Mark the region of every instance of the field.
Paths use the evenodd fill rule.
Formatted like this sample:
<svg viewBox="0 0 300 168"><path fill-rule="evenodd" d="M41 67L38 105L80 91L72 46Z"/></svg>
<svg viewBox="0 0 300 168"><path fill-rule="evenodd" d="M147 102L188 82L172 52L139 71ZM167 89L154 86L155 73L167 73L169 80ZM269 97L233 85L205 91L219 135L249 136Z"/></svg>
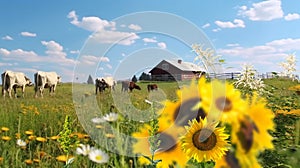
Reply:
<svg viewBox="0 0 300 168"><path fill-rule="evenodd" d="M135 141L131 134L139 130L142 125L150 122L152 107L145 99L155 102L160 102L166 99L173 101L177 101L176 91L181 85L188 84L188 82L180 84L173 82L158 82L159 88L157 92L148 93L146 88L147 82L138 82L142 89L141 91L135 90L131 93L122 93L119 83L114 91L105 90L105 92L97 95L94 94L94 85L77 84L65 83L59 85L54 96L50 96L48 92L44 93L44 98L34 98L34 92L33 87L26 87L25 99L20 97L11 99L7 98L0 98L0 167L62 167L66 165L66 159L60 159L59 156L75 157L74 161L70 165L70 167L141 167L137 160L136 154L133 153L131 146ZM287 89L298 84L294 82L284 79L267 79L265 82L273 96L268 96L268 106L276 115L274 121L276 125L276 130L271 133L274 138L273 142L275 146L275 150L267 150L259 156L259 161L263 167L286 167L300 163L299 156L300 151L299 144L299 126L297 126L298 116L290 115L283 110L292 110L297 109L300 104L300 97L293 91ZM76 144L87 144L103 150L107 152L109 156L109 162L102 164L98 164L92 161L86 156L76 154ZM115 112L119 114L118 121L106 123L98 122L90 122L94 118L100 117L111 112ZM71 131L70 135L64 143L71 143L65 147L60 139L62 134ZM26 145L22 147L16 144L18 138L25 141ZM66 124L65 119L68 115L70 122ZM156 109L162 106L157 103ZM18 90L18 95L21 95L20 90ZM67 129L63 126L69 125Z"/></svg>

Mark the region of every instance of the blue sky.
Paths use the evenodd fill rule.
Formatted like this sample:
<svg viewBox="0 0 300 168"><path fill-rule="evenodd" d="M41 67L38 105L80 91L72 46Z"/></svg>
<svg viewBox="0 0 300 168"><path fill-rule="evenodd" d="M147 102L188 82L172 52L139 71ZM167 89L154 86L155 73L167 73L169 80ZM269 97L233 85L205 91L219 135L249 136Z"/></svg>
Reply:
<svg viewBox="0 0 300 168"><path fill-rule="evenodd" d="M225 71L239 71L244 63L250 63L261 73L284 70L278 64L284 61L288 54L295 53L298 61L300 49L300 1L290 0L268 0L264 1L258 0L250 1L218 0L202 1L194 0L182 1L178 0L152 1L129 0L125 1L60 1L56 0L50 1L39 1L35 0L21 1L0 1L0 71L8 70L22 71L32 78L34 72L39 70L46 71L55 71L62 76L62 81L71 81L75 79L79 81L86 81L88 73L94 77L113 75L120 79L129 78L133 75L147 70L156 64L162 59L180 58L191 63L196 54L191 51L191 43L197 43L202 44L206 47L215 49L216 54L220 55L227 61L223 67ZM298 62L296 68L299 75L300 64ZM177 25L172 22L172 18L177 21ZM193 26L198 28L194 31ZM155 12L158 15L152 16Z"/></svg>

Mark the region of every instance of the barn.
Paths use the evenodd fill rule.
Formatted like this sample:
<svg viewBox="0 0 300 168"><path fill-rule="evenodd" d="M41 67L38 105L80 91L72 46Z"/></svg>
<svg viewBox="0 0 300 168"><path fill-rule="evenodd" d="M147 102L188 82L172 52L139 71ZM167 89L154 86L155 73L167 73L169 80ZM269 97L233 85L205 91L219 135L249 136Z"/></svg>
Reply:
<svg viewBox="0 0 300 168"><path fill-rule="evenodd" d="M189 62L184 62L180 59L176 60L163 60L159 63L151 70L149 72L151 75L151 79L155 81L172 81L176 80L177 81L190 80L196 77L196 78L201 76L202 75L206 73L205 69L193 63Z"/></svg>

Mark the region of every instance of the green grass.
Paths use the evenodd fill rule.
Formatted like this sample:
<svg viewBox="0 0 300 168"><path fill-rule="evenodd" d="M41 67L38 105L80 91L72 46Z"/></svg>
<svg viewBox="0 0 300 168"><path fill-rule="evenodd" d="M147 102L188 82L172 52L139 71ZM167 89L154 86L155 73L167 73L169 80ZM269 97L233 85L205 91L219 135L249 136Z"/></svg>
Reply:
<svg viewBox="0 0 300 168"><path fill-rule="evenodd" d="M35 136L48 137L58 135L63 128L64 120L66 115L70 115L72 122L72 131L84 134L88 133L92 138L79 139L80 143L89 144L104 149L108 149L132 155L128 157L123 155L119 155L108 151L111 158L108 164L103 165L99 165L92 162L87 158L80 157L76 158L72 166L77 167L138 167L136 160L131 151L130 144L134 142L130 138L131 133L137 131L142 124L140 120L147 122L150 118L150 105L145 102L145 99L159 102L168 99L175 102L177 99L176 91L178 87L189 82L180 83L172 82L156 82L160 90L148 93L147 88L148 82L138 82L142 89L141 91L135 90L131 93L125 93L121 92L121 86L118 84L115 91L111 92L107 90L103 93L95 95L95 89L94 85L75 84L72 89L72 84L68 83L58 85L55 96L50 96L46 89L43 97L34 98L34 92L33 87L26 87L25 98L0 98L0 127L8 127L10 130L6 132L2 131L0 136L8 136L12 138L10 141L4 141L0 139L0 155L3 159L0 163L0 167L26 167L25 160L37 158L41 159L41 163L34 163L33 166L42 167L62 167L63 163L56 161L56 157L64 154L57 141L49 139L44 143L36 141L30 141L26 149L21 149L16 144L16 139L15 134L20 133L23 140L28 138L24 131L33 130ZM298 83L287 80L269 79L265 81L269 89L276 87L275 96L294 96L295 102L300 104L299 98L296 97L294 92L286 90L288 87L296 85ZM92 118L102 116L110 111L113 106L112 111L117 112L121 115L122 119L120 122L104 125L104 129L95 128L95 124L91 123ZM106 133L114 133L117 138L105 138ZM48 154L44 157L38 156L39 151L43 151ZM20 90L18 90L18 95L21 95ZM124 135L117 134L122 132Z"/></svg>

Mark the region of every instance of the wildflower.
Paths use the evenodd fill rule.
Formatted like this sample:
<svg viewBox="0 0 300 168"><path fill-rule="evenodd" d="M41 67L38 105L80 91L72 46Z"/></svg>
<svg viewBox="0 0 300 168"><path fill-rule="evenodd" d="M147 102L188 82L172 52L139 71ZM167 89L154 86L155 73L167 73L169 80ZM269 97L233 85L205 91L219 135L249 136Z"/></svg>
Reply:
<svg viewBox="0 0 300 168"><path fill-rule="evenodd" d="M193 50L197 55L194 60L194 61L201 60L198 64L202 63L207 71L210 67L212 70L213 71L215 71L215 65L219 65L224 62L224 60L223 58L222 60L220 55L216 55L214 50L210 48L206 48L205 50L203 45L195 44L193 44L192 47Z"/></svg>
<svg viewBox="0 0 300 168"><path fill-rule="evenodd" d="M35 158L37 159L33 159L33 162L38 163L42 160Z"/></svg>
<svg viewBox="0 0 300 168"><path fill-rule="evenodd" d="M75 158L73 156L69 155L68 157L65 155L59 155L61 156L57 156L56 159L57 160L61 162L65 162L65 163L70 159Z"/></svg>
<svg viewBox="0 0 300 168"><path fill-rule="evenodd" d="M69 136L73 137L75 136L80 139L81 139L85 138L85 134L84 134L77 132L75 133L73 133Z"/></svg>
<svg viewBox="0 0 300 168"><path fill-rule="evenodd" d="M29 135L33 135L33 131L31 130L29 130L24 132L26 133L24 134Z"/></svg>
<svg viewBox="0 0 300 168"><path fill-rule="evenodd" d="M113 134L108 134L110 133L104 135L108 138L114 138L116 136Z"/></svg>
<svg viewBox="0 0 300 168"><path fill-rule="evenodd" d="M56 140L61 137L57 135L55 136L51 136L50 139L52 140Z"/></svg>
<svg viewBox="0 0 300 168"><path fill-rule="evenodd" d="M245 155L241 155L240 153L232 151L227 151L225 155L220 159L216 161L215 168L224 168L241 167L249 167L258 168L262 166L259 164L257 158L256 160L256 155L251 154Z"/></svg>
<svg viewBox="0 0 300 168"><path fill-rule="evenodd" d="M59 134L60 138L58 140L59 143L64 152L68 155L72 149L73 148L78 145L77 137L76 139L73 135L72 137L72 131L71 118L67 115L66 115L63 127L63 129Z"/></svg>
<svg viewBox="0 0 300 168"><path fill-rule="evenodd" d="M102 123L106 121L102 118L96 117L94 118L92 118L91 121L96 124Z"/></svg>
<svg viewBox="0 0 300 168"><path fill-rule="evenodd" d="M96 125L96 128L101 129L105 127L101 125Z"/></svg>
<svg viewBox="0 0 300 168"><path fill-rule="evenodd" d="M256 91L260 93L260 94L265 93L266 93L265 89L265 85L261 78L257 77L257 73L256 71L253 67L253 65L247 64L246 63L243 67L243 70L235 82L233 83L235 87L239 88L240 87L242 92L246 92L243 94L250 94L253 92L251 91Z"/></svg>
<svg viewBox="0 0 300 168"><path fill-rule="evenodd" d="M118 114L113 112L112 112L108 114L107 114L104 116L103 117L104 120L109 122L113 122L117 120L118 118Z"/></svg>
<svg viewBox="0 0 300 168"><path fill-rule="evenodd" d="M228 143L226 139L230 136L226 134L225 135L224 129L225 131L225 127L221 128L215 127L217 125L214 125L210 126L208 122L207 124L207 120L205 117L205 119L198 122L194 119L193 120L189 122L189 126L185 128L187 129L187 131L186 135L182 136L181 141L182 139L182 146L183 150L187 155L187 156L192 158L198 161L198 162L207 161L215 161L221 158L225 153L228 149L229 144Z"/></svg>
<svg viewBox="0 0 300 168"><path fill-rule="evenodd" d="M20 139L21 135L20 133L16 133L15 136L17 139Z"/></svg>
<svg viewBox="0 0 300 168"><path fill-rule="evenodd" d="M47 153L43 151L39 151L38 153L38 157L41 158L42 158L47 155Z"/></svg>
<svg viewBox="0 0 300 168"><path fill-rule="evenodd" d="M48 140L46 138L42 137L36 137L36 140L40 142L46 142Z"/></svg>
<svg viewBox="0 0 300 168"><path fill-rule="evenodd" d="M3 127L0 129L4 132L10 131L9 130L9 128L7 127Z"/></svg>
<svg viewBox="0 0 300 168"><path fill-rule="evenodd" d="M164 107L166 107L161 109L158 113L167 118L168 118L169 122L174 123L178 126L183 126L188 125L189 120L191 120L195 117L198 121L200 117L201 118L204 118L207 114L204 110L203 108L192 108L194 107L201 102L200 93L199 95L199 90L195 82L196 81L192 81L190 86L184 87L176 92L179 99L180 100L176 102L172 102L168 100L164 102Z"/></svg>
<svg viewBox="0 0 300 168"><path fill-rule="evenodd" d="M288 77L293 79L293 82L296 78L297 77L293 74L296 72L296 58L295 54L289 54L287 58L286 57L286 62L283 62L279 64L284 70L283 73L285 76L289 76Z"/></svg>
<svg viewBox="0 0 300 168"><path fill-rule="evenodd" d="M163 121L165 119L161 119L160 121L159 119L159 128L157 133L158 137L158 141L160 141L158 148L158 150L154 151L154 160L163 160L157 164L157 167L166 168L168 168L175 163L176 163L181 167L185 167L186 163L188 160L184 153L181 149L181 145L179 141L179 135L183 133L184 132L184 128L175 126L170 127L168 123ZM136 132L131 135L138 141L133 145L133 152L144 156L151 157L152 154L151 151L152 150L149 141L150 136L149 133L149 129L151 129L149 125L145 125L144 127L139 130L139 132ZM149 160L144 157L139 157L138 161L142 164L149 164L150 162Z"/></svg>
<svg viewBox="0 0 300 168"><path fill-rule="evenodd" d="M273 112L265 107L266 100L257 97L257 95L253 97L252 103L249 106L248 114L239 118L240 124L236 125L232 125L232 133L231 135L232 139L232 143L237 144L237 148L242 152L246 153L259 150L261 151L267 149L272 149L273 147L272 141L272 137L269 133L270 130L275 130L273 120L274 116Z"/></svg>
<svg viewBox="0 0 300 168"><path fill-rule="evenodd" d="M24 162L28 165L34 164L32 163L34 162L30 159L26 159Z"/></svg>
<svg viewBox="0 0 300 168"><path fill-rule="evenodd" d="M32 135L31 135L27 138L30 140L35 140L36 138L36 136Z"/></svg>
<svg viewBox="0 0 300 168"><path fill-rule="evenodd" d="M1 139L5 141L7 141L11 140L11 137L7 136L2 136L2 138Z"/></svg>
<svg viewBox="0 0 300 168"><path fill-rule="evenodd" d="M104 163L108 162L109 158L109 157L106 153L99 149L95 149L91 151L90 151L89 155L89 159L94 162L97 163Z"/></svg>
<svg viewBox="0 0 300 168"><path fill-rule="evenodd" d="M17 141L17 145L21 147L24 147L28 144L26 142L21 139L18 139Z"/></svg>
<svg viewBox="0 0 300 168"><path fill-rule="evenodd" d="M200 94L202 98L201 106L203 107L204 111L210 111L210 113L207 118L208 118L208 122L215 122L219 120L219 117L222 122L232 124L237 122L237 117L240 115L244 115L242 114L246 112L247 102L241 98L241 94L238 90L234 89L233 85L226 82L225 83L217 80L213 80L211 83L203 86L199 86L200 90Z"/></svg>
<svg viewBox="0 0 300 168"><path fill-rule="evenodd" d="M82 155L86 156L91 152L89 151L93 150L93 147L89 147L91 146L87 144L88 145L79 144L79 147L76 148L76 152L78 155Z"/></svg>

